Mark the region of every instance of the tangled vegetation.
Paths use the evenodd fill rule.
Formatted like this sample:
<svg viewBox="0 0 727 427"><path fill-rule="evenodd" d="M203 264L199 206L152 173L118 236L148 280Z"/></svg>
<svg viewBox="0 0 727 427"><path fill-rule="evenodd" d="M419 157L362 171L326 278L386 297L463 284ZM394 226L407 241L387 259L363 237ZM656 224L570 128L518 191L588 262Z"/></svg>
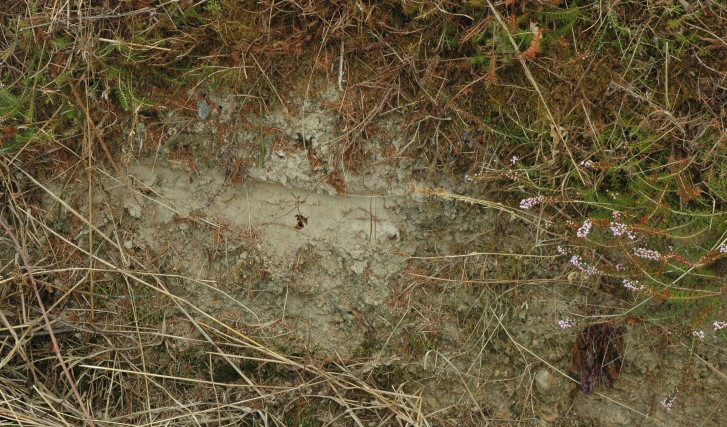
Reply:
<svg viewBox="0 0 727 427"><path fill-rule="evenodd" d="M327 106L337 122L336 164L356 172L373 162L367 145L385 132L379 121L396 115L408 143L399 150L382 148L387 159L422 159L431 174L448 174L468 183L472 198L418 187L411 190L453 203L472 203L493 207L537 229L542 239L532 252L562 258L567 274L586 279L619 302L618 306L589 305L560 324L585 330L572 340L586 347L585 332L606 319L610 336L635 324L663 340L664 351L686 351L690 356L671 395L664 395L663 408L671 408L693 383L689 371L705 345L725 360L727 345L727 86L726 6L721 1L446 1L145 0L64 2L44 0L7 0L0 11L0 248L0 420L27 425L228 425L242 422L258 425L481 425L495 416L478 406L459 414L427 412L407 384L418 381L415 370L385 365L363 369L364 359L339 360L311 357L267 340L259 327L216 319L168 288L171 275L129 254L118 238L101 230L91 206L97 178L103 169L121 173L133 158L156 153L163 145L186 164L219 167L235 176L263 161L266 148L261 139L259 157L236 158L221 144L205 151L176 144L163 115L169 106L198 114L189 91L224 89L245 98L240 116L294 108L286 97L293 92L309 94L333 85L344 95ZM475 279L459 259L412 263L422 276L442 280ZM181 351L170 347L167 325L171 310L202 337ZM43 186L51 178L87 184L87 200L65 200ZM418 357L439 347L435 337L414 334L403 347ZM579 363L570 377L590 392L606 371L587 374ZM140 145L133 131L146 122L147 139ZM525 422L526 402L508 422ZM61 222L47 207L73 213ZM330 176L337 189L345 188L338 170ZM725 367L714 361L715 376L725 380ZM483 250L475 241L461 247L463 252ZM618 353L611 349L608 362L618 363ZM610 339L592 333L608 348Z"/></svg>

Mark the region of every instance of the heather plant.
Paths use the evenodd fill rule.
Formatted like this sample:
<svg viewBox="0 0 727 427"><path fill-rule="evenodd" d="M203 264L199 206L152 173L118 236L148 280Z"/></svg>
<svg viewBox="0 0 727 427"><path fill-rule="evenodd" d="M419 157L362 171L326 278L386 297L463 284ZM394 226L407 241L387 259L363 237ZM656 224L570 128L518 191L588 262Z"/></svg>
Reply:
<svg viewBox="0 0 727 427"><path fill-rule="evenodd" d="M559 211L561 220L556 222L566 231L568 245L559 245L556 249L575 269L587 277L604 281L626 301L630 301L617 316L622 322L631 319L654 324L666 330L673 338L687 342L693 347L706 340L712 345L724 345L727 335L722 331L726 315L721 302L727 290L723 267L727 252L727 223L724 217L724 200L717 194L687 178L684 166L695 159L671 160L663 167L634 163L617 167L610 161L585 161L580 164L587 169L606 176L602 178L602 187L581 193L568 200L539 196L523 198L519 208L526 210ZM616 181L614 177L627 168L638 172L628 174L629 180ZM669 409L674 403L678 390L661 402L664 407ZM575 326L573 319L561 319L558 325L564 329ZM582 217L578 220L563 213L569 205Z"/></svg>
<svg viewBox="0 0 727 427"><path fill-rule="evenodd" d="M619 375L612 367L623 365L623 346L620 335L609 325L610 334L600 335L591 332L596 325L585 319L602 316L621 324L643 323L663 330L674 340L682 341L692 355L701 344L721 347L727 343L725 312L721 302L727 292L727 281L724 274L724 263L727 258L727 224L722 196L712 191L710 185L685 184L684 169L675 170L673 161L662 168L653 166L649 173L632 174L634 182L624 180L588 191L574 192L574 196L550 195L529 196L520 200L518 207L529 215L516 215L525 221L543 224L549 234L561 229L563 242L554 248L554 252L567 259L567 263L586 280L604 282L624 303L617 312L582 312L583 322L573 318L561 318L556 325L564 330L583 324L585 328L573 349L576 378L580 370L581 388L585 395L591 393L597 380L606 377L611 385ZM494 174L465 174L464 181L473 185L486 183L489 178L500 176L517 182L523 176L515 170L524 169L518 158L513 156L506 171ZM486 206L515 214L505 206L482 200L450 194L442 189L434 190L418 187L412 191ZM660 401L662 408L671 409L678 395L689 385L688 379L692 363L691 358L681 371L682 380L672 393ZM580 163L585 169L601 174L617 174L616 162L587 160ZM586 367L583 361L594 359L579 352L600 346L602 354L609 354L609 364ZM547 218L539 222L530 213ZM643 168L638 163L625 166ZM682 160L677 164L686 165L690 161ZM657 169L665 169L665 173L657 174Z"/></svg>

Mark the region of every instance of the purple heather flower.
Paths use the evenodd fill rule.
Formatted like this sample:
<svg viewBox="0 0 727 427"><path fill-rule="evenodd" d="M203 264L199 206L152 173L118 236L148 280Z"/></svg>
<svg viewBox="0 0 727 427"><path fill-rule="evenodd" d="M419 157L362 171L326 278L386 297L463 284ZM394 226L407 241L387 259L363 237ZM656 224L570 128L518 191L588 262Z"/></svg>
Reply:
<svg viewBox="0 0 727 427"><path fill-rule="evenodd" d="M630 290L635 291L640 291L644 289L644 285L641 285L637 287L638 281L630 279L624 279L622 283L624 287Z"/></svg>
<svg viewBox="0 0 727 427"><path fill-rule="evenodd" d="M626 235L629 239L634 240L636 237L634 233L630 230L629 230L627 225L617 222L610 222L610 228L614 236L620 237L621 236Z"/></svg>
<svg viewBox="0 0 727 427"><path fill-rule="evenodd" d="M590 232L592 225L591 221L588 219L584 221L583 225L579 228L577 232L577 236L581 238L585 238Z"/></svg>
<svg viewBox="0 0 727 427"><path fill-rule="evenodd" d="M658 261L662 259L662 255L657 251L644 248L635 248L634 251L634 255L641 258L654 260Z"/></svg>
<svg viewBox="0 0 727 427"><path fill-rule="evenodd" d="M676 393L665 398L660 402L663 408L670 409L673 405L674 402L676 398Z"/></svg>
<svg viewBox="0 0 727 427"><path fill-rule="evenodd" d="M520 204L520 208L524 210L528 210L532 208L538 204L541 203L545 201L545 197L543 196L538 196L536 197L532 197L521 200Z"/></svg>
<svg viewBox="0 0 727 427"><path fill-rule="evenodd" d="M575 321L572 319L563 319L558 321L558 324L561 329L568 329L574 326L575 326Z"/></svg>
<svg viewBox="0 0 727 427"><path fill-rule="evenodd" d="M636 236L633 231L629 230L628 226L624 224L620 221L622 213L618 211L612 211L613 219L610 224L610 228L614 236L620 237L626 235L629 239L634 240Z"/></svg>
<svg viewBox="0 0 727 427"><path fill-rule="evenodd" d="M594 275L599 274L599 270L594 266L590 266L583 262L580 255L573 255L570 260L570 263L574 265L577 268L585 273L589 276L593 276Z"/></svg>

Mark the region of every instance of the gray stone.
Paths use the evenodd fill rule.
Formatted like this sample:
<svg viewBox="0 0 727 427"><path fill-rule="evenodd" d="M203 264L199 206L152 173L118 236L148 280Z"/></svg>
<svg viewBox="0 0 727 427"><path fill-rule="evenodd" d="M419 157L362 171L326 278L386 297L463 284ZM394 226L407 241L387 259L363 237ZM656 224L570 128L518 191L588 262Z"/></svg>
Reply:
<svg viewBox="0 0 727 427"><path fill-rule="evenodd" d="M535 376L535 380L538 391L543 394L547 394L551 393L556 386L556 379L547 368L542 368Z"/></svg>
<svg viewBox="0 0 727 427"><path fill-rule="evenodd" d="M205 120L209 117L211 110L208 104L205 100L198 100L197 103L197 114L200 119Z"/></svg>

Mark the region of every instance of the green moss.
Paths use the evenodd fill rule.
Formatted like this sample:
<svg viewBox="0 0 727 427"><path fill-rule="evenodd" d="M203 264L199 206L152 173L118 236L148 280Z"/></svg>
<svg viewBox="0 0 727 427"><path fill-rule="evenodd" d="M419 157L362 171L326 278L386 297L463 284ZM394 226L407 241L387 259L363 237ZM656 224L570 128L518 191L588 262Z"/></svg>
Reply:
<svg viewBox="0 0 727 427"><path fill-rule="evenodd" d="M550 8L543 11L538 14L539 20L551 28L549 31L549 37L556 38L569 35L578 21L580 14L580 9L576 3L566 8Z"/></svg>

